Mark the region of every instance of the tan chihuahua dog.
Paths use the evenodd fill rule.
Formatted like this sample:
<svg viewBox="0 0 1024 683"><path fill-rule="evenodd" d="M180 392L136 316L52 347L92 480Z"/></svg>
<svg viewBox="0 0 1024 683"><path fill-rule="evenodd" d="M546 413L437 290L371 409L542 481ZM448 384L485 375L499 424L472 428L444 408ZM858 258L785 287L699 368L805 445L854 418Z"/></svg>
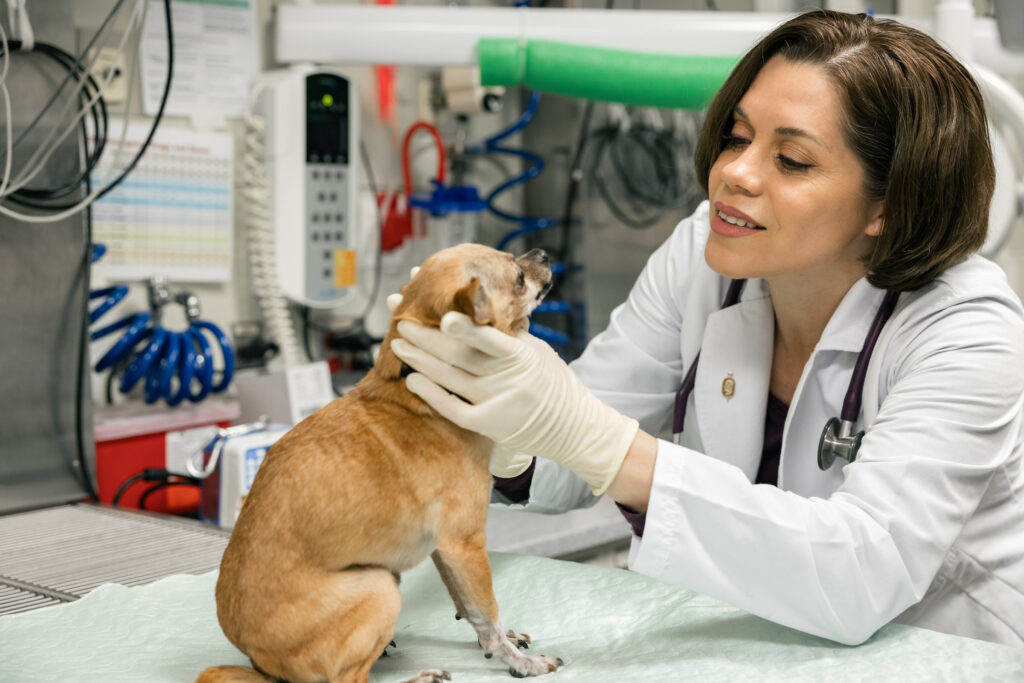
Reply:
<svg viewBox="0 0 1024 683"><path fill-rule="evenodd" d="M529 637L500 627L484 539L491 484L488 463L493 443L442 418L405 387L402 362L389 350L399 320L409 320L436 327L446 312L457 309L480 323L514 334L526 328L529 315L550 288L551 276L546 254L538 249L517 258L482 245L463 244L432 255L402 291L403 300L395 311L376 365L352 391L321 409L287 432L269 451L256 476L223 557L216 589L217 615L226 637L250 658L254 668L239 666L208 667L196 682L269 681L352 683L368 681L369 670L390 643L400 610L399 575L431 556L455 604L457 617L465 617L475 629L486 658L497 655L517 678L556 671L561 659L522 654L516 645L529 643ZM407 683L429 683L451 679L445 670L424 671Z"/></svg>

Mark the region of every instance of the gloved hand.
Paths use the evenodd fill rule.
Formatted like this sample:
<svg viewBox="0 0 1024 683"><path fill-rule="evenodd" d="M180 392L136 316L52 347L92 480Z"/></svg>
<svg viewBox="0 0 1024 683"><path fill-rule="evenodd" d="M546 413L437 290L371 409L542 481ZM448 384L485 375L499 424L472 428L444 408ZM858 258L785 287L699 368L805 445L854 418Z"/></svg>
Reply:
<svg viewBox="0 0 1024 683"><path fill-rule="evenodd" d="M510 452L548 458L572 470L589 484L595 495L603 493L614 480L639 428L636 420L624 416L600 402L548 345L525 332L514 337L487 326L478 326L462 313L450 312L443 317L440 330L428 328L403 320L397 327L403 338L392 341L391 350L416 371L406 378L407 387L445 417L464 428L483 434ZM526 469L519 460L517 474Z"/></svg>
<svg viewBox="0 0 1024 683"><path fill-rule="evenodd" d="M489 470L492 475L503 478L513 478L525 472L533 461L533 456L515 452L507 449L496 443L489 464ZM386 297L387 308L392 312L399 306L403 298L402 294L394 293ZM419 266L411 268L409 279L411 280L419 271Z"/></svg>
<svg viewBox="0 0 1024 683"><path fill-rule="evenodd" d="M526 471L534 460L534 456L508 449L500 444L496 443L491 455L489 466L489 470L492 475L502 478L514 478Z"/></svg>

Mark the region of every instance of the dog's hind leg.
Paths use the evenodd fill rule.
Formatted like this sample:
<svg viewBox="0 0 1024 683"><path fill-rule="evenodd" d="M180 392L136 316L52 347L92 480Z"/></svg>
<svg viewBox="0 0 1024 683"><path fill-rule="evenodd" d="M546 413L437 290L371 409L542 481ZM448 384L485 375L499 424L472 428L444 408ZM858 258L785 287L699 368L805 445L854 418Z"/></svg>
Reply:
<svg viewBox="0 0 1024 683"><path fill-rule="evenodd" d="M562 663L562 659L541 655L527 655L521 652L500 624L498 617L498 607L494 597L489 563L483 542L457 541L444 539L432 556L458 610L463 614L475 629L486 658L496 655L509 667L509 672L515 677L534 676L555 671Z"/></svg>
<svg viewBox="0 0 1024 683"><path fill-rule="evenodd" d="M294 577L295 585L302 585L302 591L291 594L267 626L268 631L273 629L294 634L287 639L279 638L261 648L249 647L248 654L261 669L271 675L296 683L327 681L331 683L367 683L370 669L392 638L400 609L401 599L395 576L385 568L373 566L358 566L335 572L312 570L300 577Z"/></svg>

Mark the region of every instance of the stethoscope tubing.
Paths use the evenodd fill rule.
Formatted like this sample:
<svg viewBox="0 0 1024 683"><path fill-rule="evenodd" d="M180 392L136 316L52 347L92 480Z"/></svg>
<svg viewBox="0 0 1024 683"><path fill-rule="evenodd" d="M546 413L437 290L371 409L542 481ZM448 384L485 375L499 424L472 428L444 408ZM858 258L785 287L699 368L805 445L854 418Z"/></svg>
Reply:
<svg viewBox="0 0 1024 683"><path fill-rule="evenodd" d="M873 321L857 359L850 384L847 391L840 416L842 421L854 423L859 416L861 407L863 388L868 364L873 353L875 345L883 327L891 316L894 310L900 294L898 291L887 291Z"/></svg>

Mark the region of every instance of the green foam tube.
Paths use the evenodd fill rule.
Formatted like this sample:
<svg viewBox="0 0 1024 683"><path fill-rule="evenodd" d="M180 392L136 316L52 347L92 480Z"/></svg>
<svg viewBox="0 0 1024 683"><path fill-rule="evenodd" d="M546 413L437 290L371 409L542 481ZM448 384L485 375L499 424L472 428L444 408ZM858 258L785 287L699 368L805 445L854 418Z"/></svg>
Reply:
<svg viewBox="0 0 1024 683"><path fill-rule="evenodd" d="M523 43L516 39L485 39L478 41L478 60L483 86L523 86L544 92L600 101L616 102L637 106L694 109L704 109L708 104L740 58L729 56L678 56L599 48L546 41L528 41Z"/></svg>

